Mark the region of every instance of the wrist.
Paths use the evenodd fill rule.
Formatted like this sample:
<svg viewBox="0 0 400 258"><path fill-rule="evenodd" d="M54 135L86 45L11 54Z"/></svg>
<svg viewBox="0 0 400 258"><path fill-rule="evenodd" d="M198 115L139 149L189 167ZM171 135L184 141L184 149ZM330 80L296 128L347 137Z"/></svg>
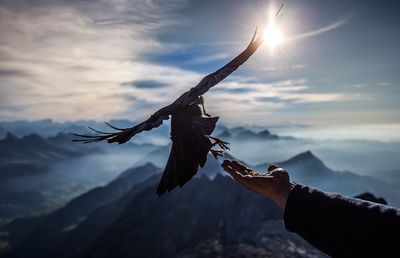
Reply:
<svg viewBox="0 0 400 258"><path fill-rule="evenodd" d="M281 187L280 188L276 197L274 201L275 201L278 206L284 210L286 205L289 194L295 185L294 183L290 182L288 182L288 183Z"/></svg>

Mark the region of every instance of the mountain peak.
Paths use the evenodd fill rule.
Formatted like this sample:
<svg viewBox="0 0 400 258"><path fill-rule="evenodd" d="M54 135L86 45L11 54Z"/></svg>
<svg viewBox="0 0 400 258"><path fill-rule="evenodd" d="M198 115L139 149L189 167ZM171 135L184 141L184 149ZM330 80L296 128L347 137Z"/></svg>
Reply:
<svg viewBox="0 0 400 258"><path fill-rule="evenodd" d="M138 169L153 170L160 169L151 162L148 162L143 165L136 168L138 168Z"/></svg>
<svg viewBox="0 0 400 258"><path fill-rule="evenodd" d="M370 192L367 192L360 194L354 197L355 198L364 200L377 203L383 204L387 205L387 201L383 198L381 197L377 197L371 193Z"/></svg>
<svg viewBox="0 0 400 258"><path fill-rule="evenodd" d="M261 131L258 133L260 135L267 136L271 135L271 132L267 129L265 129Z"/></svg>
<svg viewBox="0 0 400 258"><path fill-rule="evenodd" d="M318 158L309 150L306 151L295 156L290 159L291 160L303 160L301 161L310 160L317 160L321 162L323 162Z"/></svg>
<svg viewBox="0 0 400 258"><path fill-rule="evenodd" d="M36 133L34 133L27 135L23 136L23 138L21 139L25 140L40 141L42 141L46 139L40 135Z"/></svg>
<svg viewBox="0 0 400 258"><path fill-rule="evenodd" d="M134 180L138 180L138 178L141 178L146 179L150 176L160 171L161 169L150 162L148 162L144 164L136 167L130 168L122 172L114 181L121 179L124 179L132 177L137 179Z"/></svg>
<svg viewBox="0 0 400 258"><path fill-rule="evenodd" d="M15 141L19 139L15 136L15 135L10 132L7 132L6 138L3 140L8 141Z"/></svg>
<svg viewBox="0 0 400 258"><path fill-rule="evenodd" d="M300 174L307 177L318 177L323 176L332 175L333 171L326 167L322 160L316 157L310 150L299 154L293 157L286 161L279 163L277 163L286 169L293 171L297 171L294 173Z"/></svg>

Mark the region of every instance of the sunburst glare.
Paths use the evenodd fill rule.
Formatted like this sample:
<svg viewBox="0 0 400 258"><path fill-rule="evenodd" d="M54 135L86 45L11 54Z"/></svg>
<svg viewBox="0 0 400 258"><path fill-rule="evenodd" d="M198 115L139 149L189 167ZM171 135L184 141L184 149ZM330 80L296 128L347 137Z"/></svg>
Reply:
<svg viewBox="0 0 400 258"><path fill-rule="evenodd" d="M275 22L271 21L265 29L263 35L264 41L270 48L274 48L275 47L280 43L281 43L283 39L283 35L280 29Z"/></svg>

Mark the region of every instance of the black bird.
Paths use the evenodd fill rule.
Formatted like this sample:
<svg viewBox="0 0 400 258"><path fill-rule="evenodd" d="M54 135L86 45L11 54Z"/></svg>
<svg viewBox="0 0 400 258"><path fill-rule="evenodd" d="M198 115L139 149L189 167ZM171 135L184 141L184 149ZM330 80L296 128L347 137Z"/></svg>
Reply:
<svg viewBox="0 0 400 258"><path fill-rule="evenodd" d="M146 120L130 128L118 128L107 123L105 124L118 131L111 133L102 132L89 127L93 131L99 135L86 135L74 134L82 138L73 140L86 143L97 142L105 140L110 143L116 142L120 144L125 143L137 134L143 131L148 131L158 127L171 116L171 132L172 148L161 180L157 189L157 193L161 195L179 185L181 187L197 173L198 166L203 167L206 161L208 152L211 151L215 158L223 155L222 151L211 148L217 145L224 150L228 149L228 143L211 136L216 124L218 117L213 117L206 112L204 106L204 100L202 95L229 75L252 56L262 42L262 37L258 35L256 30L249 44L246 49L227 64L221 68L205 77L194 87L184 93L173 102L157 111Z"/></svg>

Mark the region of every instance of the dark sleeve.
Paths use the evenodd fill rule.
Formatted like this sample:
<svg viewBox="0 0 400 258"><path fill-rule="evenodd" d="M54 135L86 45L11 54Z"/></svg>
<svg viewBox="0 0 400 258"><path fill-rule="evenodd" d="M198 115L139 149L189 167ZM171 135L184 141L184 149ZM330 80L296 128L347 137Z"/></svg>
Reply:
<svg viewBox="0 0 400 258"><path fill-rule="evenodd" d="M309 187L298 184L290 191L284 213L284 221L286 229L296 233L320 250L333 257L400 257L400 210L389 206L374 203L353 198L349 198L339 194L328 193Z"/></svg>

